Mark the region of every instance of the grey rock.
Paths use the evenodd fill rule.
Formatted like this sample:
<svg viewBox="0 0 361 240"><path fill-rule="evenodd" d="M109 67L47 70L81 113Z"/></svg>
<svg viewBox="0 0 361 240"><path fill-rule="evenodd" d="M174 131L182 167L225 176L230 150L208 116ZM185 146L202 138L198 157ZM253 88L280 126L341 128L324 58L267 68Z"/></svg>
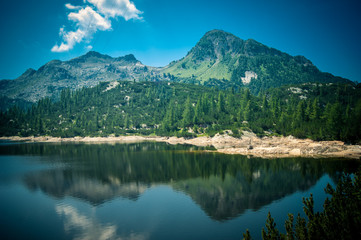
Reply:
<svg viewBox="0 0 361 240"><path fill-rule="evenodd" d="M0 96L4 96L10 99L19 99L30 102L35 102L42 98L47 97L57 99L62 89L67 88L74 90L86 87L91 87L95 86L101 82L116 81L114 80L129 81L156 80L151 78L150 76L157 76L159 73L159 68L146 66L139 61L131 54L121 57L115 58L92 51L86 54L68 61L53 60L40 67L37 71L33 69L28 69L19 77L13 80L4 80L0 81Z"/></svg>

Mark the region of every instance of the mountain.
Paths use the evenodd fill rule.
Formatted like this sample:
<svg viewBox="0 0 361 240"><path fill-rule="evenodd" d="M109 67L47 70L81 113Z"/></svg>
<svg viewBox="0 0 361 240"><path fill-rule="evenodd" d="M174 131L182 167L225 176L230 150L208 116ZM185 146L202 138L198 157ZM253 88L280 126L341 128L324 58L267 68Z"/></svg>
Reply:
<svg viewBox="0 0 361 240"><path fill-rule="evenodd" d="M185 82L193 82L208 85L231 85L246 86L255 91L283 85L304 83L309 82L327 83L344 82L351 82L346 79L334 76L328 73L323 73L314 66L311 61L302 56L293 56L262 44L252 39L243 40L229 33L219 30L213 30L206 33L194 47L190 50L186 56L178 61L171 62L162 72L173 75L180 81Z"/></svg>
<svg viewBox="0 0 361 240"><path fill-rule="evenodd" d="M230 80L232 67L236 65L237 58L240 56L240 52L244 43L244 41L231 34L228 34L219 30L214 30L205 34L196 45L189 52L185 57L178 61L172 62L164 71L167 73L171 73L177 77L186 78L194 78L200 80L202 83L206 81L210 78L222 79L224 78Z"/></svg>
<svg viewBox="0 0 361 240"><path fill-rule="evenodd" d="M311 61L302 56L293 56L262 44L252 39L243 40L232 34L219 30L213 30L206 33L200 40L188 53L185 57L162 68L146 66L139 61L131 54L122 57L114 58L97 52L91 51L84 55L67 61L54 60L47 63L37 70L29 69L16 79L0 81L0 95L4 100L0 110L4 110L17 103L26 106L45 97L57 99L62 89L67 88L74 90L86 87L94 87L101 82L118 81L159 81L166 80L179 82L200 84L222 88L247 86L254 94L269 88L292 84L315 83L353 83L349 80L327 73L323 73L314 66Z"/></svg>
<svg viewBox="0 0 361 240"><path fill-rule="evenodd" d="M61 90L65 88L69 88L73 90L79 89L83 87L93 87L99 84L99 82L104 82L118 80L145 80L154 73L158 71L157 68L148 67L144 65L131 54L121 57L115 58L92 51L84 55L67 61L54 60L47 63L37 70L29 69L16 79L12 80L4 80L0 81L0 96L5 96L11 99L19 99L31 102L35 102L45 97L57 98Z"/></svg>

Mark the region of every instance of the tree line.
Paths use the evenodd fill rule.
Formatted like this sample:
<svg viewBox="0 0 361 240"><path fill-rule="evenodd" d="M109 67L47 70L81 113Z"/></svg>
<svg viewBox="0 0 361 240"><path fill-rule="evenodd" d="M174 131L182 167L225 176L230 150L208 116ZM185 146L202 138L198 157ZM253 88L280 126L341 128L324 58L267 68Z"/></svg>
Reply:
<svg viewBox="0 0 361 240"><path fill-rule="evenodd" d="M241 130L250 130L261 136L266 134L281 135L292 135L299 138L310 138L316 140L339 140L355 143L360 142L361 136L361 89L350 84L306 84L269 89L265 91L261 91L256 95L252 94L248 88L239 88L234 87L225 89L170 82L120 82L115 88L108 89L110 83L102 83L93 88L85 88L75 91L63 89L57 102L45 97L26 111L16 106L5 112L0 112L0 135L6 136L15 135L23 136L38 135L46 135L62 137L85 136L102 136L132 134L193 137L201 135L213 136L217 133L222 133L226 130L231 130L233 136L240 137Z"/></svg>

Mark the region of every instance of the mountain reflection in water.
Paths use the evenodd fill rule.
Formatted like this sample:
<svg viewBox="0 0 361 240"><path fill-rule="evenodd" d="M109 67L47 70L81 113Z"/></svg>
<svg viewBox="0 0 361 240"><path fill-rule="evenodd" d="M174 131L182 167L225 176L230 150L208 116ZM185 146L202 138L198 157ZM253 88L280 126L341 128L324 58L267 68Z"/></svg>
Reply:
<svg viewBox="0 0 361 240"><path fill-rule="evenodd" d="M328 174L336 182L341 172L351 172L357 168L357 164L353 161L338 161L330 159L272 159L250 158L234 155L226 155L210 152L204 152L204 148L200 148L181 145L169 145L164 143L142 142L144 143L117 144L25 144L1 146L1 155L28 155L43 156L38 160L54 167L26 173L23 180L27 188L34 191L38 189L50 196L57 198L62 198L68 196L75 197L94 205L98 205L119 197L125 198L136 201L148 188L158 185L167 185L190 196L203 210L211 218L220 221L231 219L237 217L248 209L257 210L270 203L294 192L307 190L314 185L324 174ZM58 206L56 210L59 214L70 217L76 214L68 207ZM106 226L108 233L112 233L112 226Z"/></svg>

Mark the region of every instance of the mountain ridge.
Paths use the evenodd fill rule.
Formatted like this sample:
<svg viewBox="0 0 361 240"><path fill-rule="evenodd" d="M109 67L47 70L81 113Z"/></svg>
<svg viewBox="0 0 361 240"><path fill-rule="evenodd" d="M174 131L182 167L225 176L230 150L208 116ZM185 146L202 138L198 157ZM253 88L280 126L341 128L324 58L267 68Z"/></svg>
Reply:
<svg viewBox="0 0 361 240"><path fill-rule="evenodd" d="M284 85L311 82L318 82L322 83L331 82L346 82L350 83L351 81L340 77L336 77L331 74L321 72L310 60L303 56L292 56L279 50L267 46L253 39L243 40L232 34L221 30L213 30L206 33L193 48L189 51L185 57L177 61L174 61L163 70L167 74L171 74L178 78L183 82L194 82L206 85L246 86L255 92L272 87L276 87ZM244 80L250 72L254 77L246 81Z"/></svg>
<svg viewBox="0 0 361 240"><path fill-rule="evenodd" d="M243 40L233 34L220 30L212 30L207 32L183 58L177 60L162 68L147 66L137 60L133 54L118 57L114 57L94 51L90 51L85 54L67 61L53 60L48 62L36 70L30 68L17 78L13 80L0 80L0 95L12 99L19 99L30 102L35 102L45 97L57 99L62 89L67 88L75 90L85 87L93 87L101 82L116 81L160 81L164 80L200 84L211 86L216 86L221 88L246 86L254 93L273 87L292 84L300 84L309 82L330 83L338 82L351 83L351 81L340 77L336 77L329 73L323 73L304 56L292 56L279 50L267 46L253 39Z"/></svg>
<svg viewBox="0 0 361 240"><path fill-rule="evenodd" d="M35 102L44 97L57 98L63 88L68 88L75 90L85 87L93 87L102 82L118 80L146 80L147 72L151 73L159 69L144 65L131 54L115 58L94 51L90 51L85 54L67 61L55 60L51 60L36 70L30 68L17 78L13 80L0 80L0 95L5 96L9 98L25 100L29 102Z"/></svg>

